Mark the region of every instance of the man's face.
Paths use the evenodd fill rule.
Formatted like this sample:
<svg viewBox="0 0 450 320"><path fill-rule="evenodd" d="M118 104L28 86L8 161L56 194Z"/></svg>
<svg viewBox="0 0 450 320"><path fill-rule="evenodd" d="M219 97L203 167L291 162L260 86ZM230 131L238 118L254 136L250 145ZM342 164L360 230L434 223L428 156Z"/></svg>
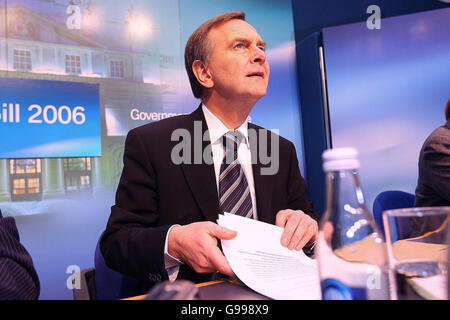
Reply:
<svg viewBox="0 0 450 320"><path fill-rule="evenodd" d="M270 70L268 62L266 60L265 47L265 43L254 28L249 24L243 20L233 19L211 30L208 35L209 40L214 44L213 50L208 65L208 69L211 75L213 83L212 91L224 98L231 100L237 99L242 100L246 99L257 100L266 94L269 78Z"/></svg>

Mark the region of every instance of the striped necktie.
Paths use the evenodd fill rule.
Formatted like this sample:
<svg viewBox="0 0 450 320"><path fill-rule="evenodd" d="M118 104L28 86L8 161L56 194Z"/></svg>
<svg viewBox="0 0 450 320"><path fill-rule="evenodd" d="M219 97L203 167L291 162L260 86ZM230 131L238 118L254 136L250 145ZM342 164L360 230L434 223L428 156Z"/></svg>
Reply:
<svg viewBox="0 0 450 320"><path fill-rule="evenodd" d="M221 213L228 212L234 214L240 215L245 217L252 218L253 214L251 195L247 180L240 163L237 158L237 153L238 147L244 138L244 137L239 131L230 131L223 135L223 143L225 154L220 170L219 181L219 200Z"/></svg>

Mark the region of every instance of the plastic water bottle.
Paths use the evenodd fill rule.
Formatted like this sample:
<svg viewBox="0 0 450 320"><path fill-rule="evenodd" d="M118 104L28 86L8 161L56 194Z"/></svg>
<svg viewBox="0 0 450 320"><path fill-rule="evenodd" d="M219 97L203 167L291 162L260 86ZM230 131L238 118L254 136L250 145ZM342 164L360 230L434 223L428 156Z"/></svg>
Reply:
<svg viewBox="0 0 450 320"><path fill-rule="evenodd" d="M327 300L373 300L389 299L389 288L386 245L383 236L366 206L360 184L358 171L360 166L357 151L353 148L337 148L326 150L323 154L323 168L326 174L326 210L321 220L317 245L315 253L318 263L321 285L322 299Z"/></svg>

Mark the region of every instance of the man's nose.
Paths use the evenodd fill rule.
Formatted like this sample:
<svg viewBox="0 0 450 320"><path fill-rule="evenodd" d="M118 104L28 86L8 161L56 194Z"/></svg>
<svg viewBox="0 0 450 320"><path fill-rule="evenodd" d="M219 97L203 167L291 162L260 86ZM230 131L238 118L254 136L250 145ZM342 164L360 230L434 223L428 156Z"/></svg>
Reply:
<svg viewBox="0 0 450 320"><path fill-rule="evenodd" d="M266 54L264 50L263 49L256 46L254 48L253 46L251 61L254 63L258 63L262 64L265 63L266 58Z"/></svg>

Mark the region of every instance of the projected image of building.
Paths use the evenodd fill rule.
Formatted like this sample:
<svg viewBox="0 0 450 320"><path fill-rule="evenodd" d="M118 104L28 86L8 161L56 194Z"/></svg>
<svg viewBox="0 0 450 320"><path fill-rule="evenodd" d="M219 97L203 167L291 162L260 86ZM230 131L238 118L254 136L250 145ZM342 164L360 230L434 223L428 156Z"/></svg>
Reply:
<svg viewBox="0 0 450 320"><path fill-rule="evenodd" d="M133 20L133 12L142 11L123 3L123 8L126 12L121 19L114 17L94 20L101 8L98 4L106 6L108 1L99 1L96 6L89 6L90 1L53 1L51 5L41 0L24 1L8 1L7 6L0 6L0 77L6 77L92 83L99 84L100 98L102 156L97 158L84 157L64 158L0 159L0 199L3 211L8 211L7 203L68 198L91 198L103 192L111 194L115 191L122 167L123 144L127 132L134 127L181 113L178 101L171 84L180 69L181 61L180 51L171 51L173 46L178 49L179 40L173 45L159 45L161 36L154 27L147 43L142 44L142 26L135 26L143 20ZM73 19L77 7L81 16L79 26ZM10 215L21 214L19 207L10 207ZM179 39L176 33L170 39Z"/></svg>

